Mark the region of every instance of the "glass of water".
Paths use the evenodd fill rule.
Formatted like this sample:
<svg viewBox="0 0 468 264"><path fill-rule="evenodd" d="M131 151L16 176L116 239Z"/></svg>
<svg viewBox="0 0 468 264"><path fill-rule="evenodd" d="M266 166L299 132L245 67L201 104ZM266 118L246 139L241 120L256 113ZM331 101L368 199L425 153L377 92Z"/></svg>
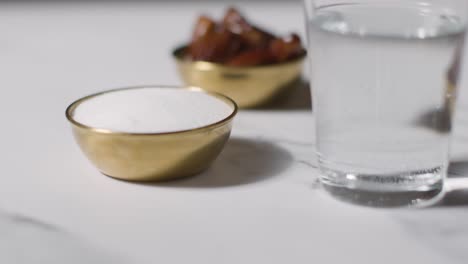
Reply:
<svg viewBox="0 0 468 264"><path fill-rule="evenodd" d="M433 203L443 195L443 183L447 171L451 128L451 112L465 30L468 7L466 0L413 1L409 0L346 0L342 1L320 0L305 0L307 23L308 45L311 67L311 84L316 131L316 140L322 184L327 191L339 199L355 203L373 206L394 206L425 205Z"/></svg>

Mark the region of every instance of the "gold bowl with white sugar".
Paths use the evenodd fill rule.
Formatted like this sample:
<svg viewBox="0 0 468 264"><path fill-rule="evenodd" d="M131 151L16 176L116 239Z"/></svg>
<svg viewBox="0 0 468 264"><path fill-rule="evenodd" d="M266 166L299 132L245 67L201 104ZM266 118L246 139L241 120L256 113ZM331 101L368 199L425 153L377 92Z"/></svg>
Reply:
<svg viewBox="0 0 468 264"><path fill-rule="evenodd" d="M84 154L99 171L108 176L124 180L135 181L159 181L185 177L197 174L208 168L222 150L230 135L233 119L237 111L237 106L235 102L227 97L216 93L206 92L196 88L186 87L187 93L204 93L220 100L232 109L232 112L219 121L191 129L175 131L148 133L140 133L115 131L104 128L89 126L79 122L74 117L75 110L84 102L93 98L118 91L154 88L158 87L144 86L146 87L134 87L111 90L87 96L73 102L66 110L66 117L71 124L73 134L79 146Z"/></svg>

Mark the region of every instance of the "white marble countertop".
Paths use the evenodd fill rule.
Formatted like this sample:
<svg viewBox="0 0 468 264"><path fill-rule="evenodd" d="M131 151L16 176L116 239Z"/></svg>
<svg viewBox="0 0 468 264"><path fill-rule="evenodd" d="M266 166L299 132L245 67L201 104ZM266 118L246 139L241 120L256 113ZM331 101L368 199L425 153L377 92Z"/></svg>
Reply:
<svg viewBox="0 0 468 264"><path fill-rule="evenodd" d="M461 91L460 109L455 126L453 157L449 187L461 189L449 193L441 205L425 209L384 210L361 207L335 201L317 187L314 156L313 114L307 107L307 101L296 101L279 109L250 111L241 111L236 118L231 140L212 168L197 177L164 184L144 185L113 180L100 174L83 156L74 142L64 115L65 108L74 99L90 93L110 88L141 84L180 84L170 53L171 48L185 40L195 16L202 10L219 15L226 5L219 3L90 3L72 3L0 3L0 86L2 90L0 117L2 121L0 195L0 263L16 264L31 263L233 263L359 263L363 264L418 263L432 264L468 263L468 188L468 179L462 178L468 171L468 91ZM245 3L238 5L258 21L281 32L296 31L303 33L303 19L300 3Z"/></svg>

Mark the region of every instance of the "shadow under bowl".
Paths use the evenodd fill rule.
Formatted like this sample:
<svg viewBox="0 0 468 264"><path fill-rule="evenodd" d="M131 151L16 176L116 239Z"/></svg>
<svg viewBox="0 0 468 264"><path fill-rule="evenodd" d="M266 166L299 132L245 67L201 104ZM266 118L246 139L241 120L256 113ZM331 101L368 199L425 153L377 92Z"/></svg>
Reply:
<svg viewBox="0 0 468 264"><path fill-rule="evenodd" d="M173 51L173 56L176 61L178 70L181 77L187 85L199 87L207 91L220 93L229 97L235 101L240 108L250 108L260 106L271 101L277 95L290 84L300 78L306 53L295 59L280 63L268 65L241 67L227 66L217 63L202 61L193 61L184 59L184 53L187 46L181 46Z"/></svg>
<svg viewBox="0 0 468 264"><path fill-rule="evenodd" d="M198 89L188 88L185 92L198 92L205 93L222 101L232 108L232 112L222 120L208 125L188 130L158 133L126 133L88 126L74 119L74 112L83 102L104 94L138 89L161 88L152 86L142 86L117 89L91 95L82 98L72 103L66 110L66 116L71 124L73 134L82 151L95 167L105 175L115 178L132 181L158 181L186 177L199 173L208 168L220 153L229 137L232 125L232 121L237 111L237 107L234 101L220 94L205 92Z"/></svg>

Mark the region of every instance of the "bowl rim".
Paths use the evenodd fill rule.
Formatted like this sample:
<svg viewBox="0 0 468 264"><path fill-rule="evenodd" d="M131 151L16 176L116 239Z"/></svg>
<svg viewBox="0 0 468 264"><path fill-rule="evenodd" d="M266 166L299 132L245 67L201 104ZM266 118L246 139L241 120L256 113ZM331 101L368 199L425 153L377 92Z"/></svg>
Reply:
<svg viewBox="0 0 468 264"><path fill-rule="evenodd" d="M193 86L157 85L140 85L138 86L132 86L110 89L88 95L80 98L74 101L66 108L65 113L66 118L71 124L83 129L97 133L117 135L136 136L144 136L167 135L182 134L186 133L199 132L212 129L225 124L234 118L238 111L238 107L234 100L226 96L216 92L206 91L201 88ZM202 126L189 129L180 130L164 132L142 132L144 133L118 131L110 129L100 128L86 125L77 121L73 116L73 111L83 102L98 96L110 93L128 90L147 89L147 88L152 89L156 88L179 89L187 90L187 91L204 93L217 98L231 105L233 108L232 112L224 118L218 121Z"/></svg>
<svg viewBox="0 0 468 264"><path fill-rule="evenodd" d="M284 66L284 65L296 63L301 62L307 57L307 51L304 49L302 54L296 58L290 59L280 63L269 64L253 66L232 66L226 65L219 63L201 60L193 60L195 61L188 60L184 60L181 56L181 52L189 46L187 45L179 45L172 51L172 55L177 61L182 63L201 64L214 67L237 70L265 69Z"/></svg>

